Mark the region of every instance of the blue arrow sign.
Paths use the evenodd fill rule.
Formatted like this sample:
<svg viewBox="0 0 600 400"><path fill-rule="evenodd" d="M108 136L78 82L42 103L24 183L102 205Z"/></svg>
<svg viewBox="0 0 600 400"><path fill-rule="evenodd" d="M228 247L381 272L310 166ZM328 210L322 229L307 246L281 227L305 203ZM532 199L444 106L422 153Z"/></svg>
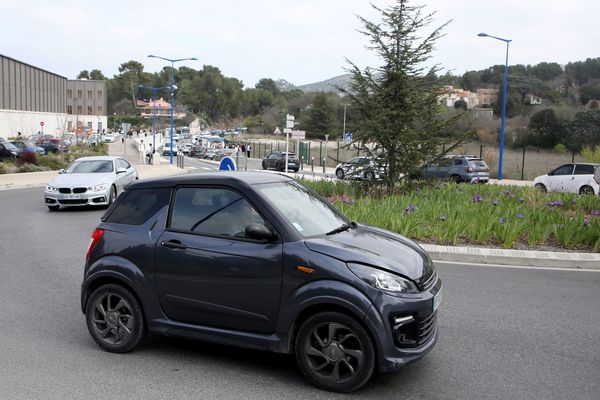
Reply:
<svg viewBox="0 0 600 400"><path fill-rule="evenodd" d="M352 133L350 132L346 132L344 136L344 140L348 143L351 143L352 141Z"/></svg>
<svg viewBox="0 0 600 400"><path fill-rule="evenodd" d="M219 170L224 171L232 171L236 170L236 165L234 159L228 156L222 159L219 166Z"/></svg>

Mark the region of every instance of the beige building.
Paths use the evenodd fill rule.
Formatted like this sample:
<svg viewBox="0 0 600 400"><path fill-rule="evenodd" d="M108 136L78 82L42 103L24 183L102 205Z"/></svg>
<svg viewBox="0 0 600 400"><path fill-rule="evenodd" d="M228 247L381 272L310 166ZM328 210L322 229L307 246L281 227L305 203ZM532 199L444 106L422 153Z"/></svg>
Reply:
<svg viewBox="0 0 600 400"><path fill-rule="evenodd" d="M68 80L66 87L66 99L67 131L71 132L75 132L76 128L78 133L89 132L101 132L107 129L107 88L106 81L100 80L92 80L81 79L77 80Z"/></svg>
<svg viewBox="0 0 600 400"><path fill-rule="evenodd" d="M494 103L496 103L498 95L498 89L485 88L481 88L477 90L476 95L478 99L479 104L482 105L490 105Z"/></svg>

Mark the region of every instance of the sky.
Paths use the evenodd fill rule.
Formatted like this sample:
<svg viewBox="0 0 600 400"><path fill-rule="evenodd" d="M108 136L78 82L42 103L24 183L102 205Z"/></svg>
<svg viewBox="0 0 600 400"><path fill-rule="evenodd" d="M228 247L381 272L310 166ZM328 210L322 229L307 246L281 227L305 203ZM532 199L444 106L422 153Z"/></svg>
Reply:
<svg viewBox="0 0 600 400"><path fill-rule="evenodd" d="M72 79L82 70L100 69L109 78L118 73L119 64L131 60L143 62L146 71L156 72L166 65L164 61L147 58L148 53L170 58L195 57L199 60L177 64L199 69L205 64L218 67L224 75L240 79L246 87L253 87L260 78L284 79L296 85L317 82L345 73L347 58L362 68L381 65L376 54L366 48L367 38L358 32L361 27L357 14L373 22L379 21L379 13L371 7L371 3L384 8L396 2L389 0L272 0L168 1L90 0L0 0L0 53ZM426 12L436 12L431 29L451 20L437 44L432 60L445 70L460 75L466 71L482 69L505 62L505 43L493 39L476 37L479 32L510 39L509 64L534 64L545 61L563 64L600 56L600 30L597 24L600 8L599 0L506 0L502 1L432 0L426 2L416 0L411 5L424 4Z"/></svg>

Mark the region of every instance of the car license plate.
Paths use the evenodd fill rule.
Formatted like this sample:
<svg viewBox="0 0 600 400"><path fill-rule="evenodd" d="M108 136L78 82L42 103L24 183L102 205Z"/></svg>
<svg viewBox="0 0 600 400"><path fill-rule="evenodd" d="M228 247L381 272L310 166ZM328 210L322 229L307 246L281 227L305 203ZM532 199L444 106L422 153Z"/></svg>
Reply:
<svg viewBox="0 0 600 400"><path fill-rule="evenodd" d="M442 293L441 290L434 295L433 300L433 312L435 312L441 302L442 297Z"/></svg>
<svg viewBox="0 0 600 400"><path fill-rule="evenodd" d="M79 195L72 194L70 195L64 195L64 199L79 199L82 197Z"/></svg>

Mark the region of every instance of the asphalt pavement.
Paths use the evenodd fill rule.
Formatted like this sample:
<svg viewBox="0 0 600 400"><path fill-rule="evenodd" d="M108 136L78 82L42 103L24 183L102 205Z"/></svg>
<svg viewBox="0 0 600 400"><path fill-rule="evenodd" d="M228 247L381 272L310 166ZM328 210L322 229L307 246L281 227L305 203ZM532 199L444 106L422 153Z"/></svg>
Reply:
<svg viewBox="0 0 600 400"><path fill-rule="evenodd" d="M175 339L155 338L132 353L120 355L103 352L89 336L78 301L84 260L90 234L105 210L81 209L50 212L43 205L41 188L0 191L3 214L0 243L0 399L214 399L321 399L350 398L373 399L599 399L600 386L600 272L502 268L477 265L437 264L438 272L444 281L443 298L439 316L440 339L435 348L422 361L391 374L379 374L359 392L349 395L338 395L315 389L303 379L292 357Z"/></svg>

